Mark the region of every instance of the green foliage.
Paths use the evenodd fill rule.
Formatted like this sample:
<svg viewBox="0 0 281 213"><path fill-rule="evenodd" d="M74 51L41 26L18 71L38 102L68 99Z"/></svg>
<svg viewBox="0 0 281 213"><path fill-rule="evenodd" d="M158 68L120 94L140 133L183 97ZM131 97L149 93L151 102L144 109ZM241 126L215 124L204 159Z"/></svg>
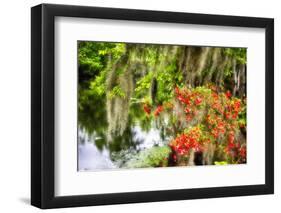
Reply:
<svg viewBox="0 0 281 213"><path fill-rule="evenodd" d="M173 90L176 84L177 85L182 85L183 76L181 71L177 70L176 62L174 60L174 62L167 66L164 70L160 70L158 73L157 78L156 77L158 84L157 99L158 103L162 103L171 99L173 95Z"/></svg>
<svg viewBox="0 0 281 213"><path fill-rule="evenodd" d="M226 165L229 164L225 161L215 161L214 164L217 165Z"/></svg>
<svg viewBox="0 0 281 213"><path fill-rule="evenodd" d="M224 76L227 78L232 76L233 69L231 69L231 66L227 66L224 71Z"/></svg>
<svg viewBox="0 0 281 213"><path fill-rule="evenodd" d="M160 147L156 146L149 149L144 150L139 153L132 158L127 162L126 167L131 168L138 168L157 167L163 167L168 166L168 158L171 151L169 147L168 146L164 146Z"/></svg>
<svg viewBox="0 0 281 213"><path fill-rule="evenodd" d="M100 97L104 97L106 89L105 87L106 75L106 70L102 70L99 75L97 75L94 79L89 81L90 85L89 87L89 91L92 95L96 95Z"/></svg>
<svg viewBox="0 0 281 213"><path fill-rule="evenodd" d="M246 64L246 53L247 49L245 48L225 48L225 54L233 57L237 60L239 64Z"/></svg>
<svg viewBox="0 0 281 213"><path fill-rule="evenodd" d="M113 88L110 92L109 94L109 98L111 98L111 99L115 97L118 97L125 98L125 93L119 85L118 85L114 87Z"/></svg>
<svg viewBox="0 0 281 213"><path fill-rule="evenodd" d="M151 86L152 76L153 78L153 72L149 72L149 73L141 78L136 83L135 93L135 97L137 98L144 97L142 96L147 95Z"/></svg>
<svg viewBox="0 0 281 213"><path fill-rule="evenodd" d="M85 75L90 77L90 78L95 76L98 75L101 70L105 69L110 60L114 61L118 59L122 54L125 50L125 44L121 43L96 42L80 41L78 44L78 62L80 70L80 75Z"/></svg>
<svg viewBox="0 0 281 213"><path fill-rule="evenodd" d="M93 42L87 41L78 41L78 58L79 72L78 103L79 125L84 128L91 134L95 132L96 133L105 140L105 134L107 126L106 115L105 103L106 85L106 80L108 69L111 63L119 59L122 54L125 50L125 44L121 43ZM112 93L112 95L124 95L117 87Z"/></svg>

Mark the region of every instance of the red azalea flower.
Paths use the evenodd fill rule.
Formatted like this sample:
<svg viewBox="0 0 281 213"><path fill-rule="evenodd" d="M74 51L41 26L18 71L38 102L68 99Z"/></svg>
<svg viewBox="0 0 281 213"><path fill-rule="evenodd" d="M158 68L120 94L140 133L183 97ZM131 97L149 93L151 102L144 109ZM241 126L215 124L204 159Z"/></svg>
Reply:
<svg viewBox="0 0 281 213"><path fill-rule="evenodd" d="M225 118L228 119L230 119L231 118L231 114L228 112L225 113Z"/></svg>
<svg viewBox="0 0 281 213"><path fill-rule="evenodd" d="M191 121L192 120L192 116L190 115L186 115L186 121Z"/></svg>
<svg viewBox="0 0 281 213"><path fill-rule="evenodd" d="M186 107L185 110L186 113L191 113L191 109L188 107Z"/></svg>
<svg viewBox="0 0 281 213"><path fill-rule="evenodd" d="M241 146L239 153L242 158L245 158L246 156L246 148L244 145L242 148Z"/></svg>
<svg viewBox="0 0 281 213"><path fill-rule="evenodd" d="M227 151L229 152L233 151L234 147L235 149L235 144L231 142L230 141L227 145ZM232 152L232 154L233 154L233 153Z"/></svg>
<svg viewBox="0 0 281 213"><path fill-rule="evenodd" d="M180 93L180 91L178 87L176 85L175 90L175 92L178 96Z"/></svg>
<svg viewBox="0 0 281 213"><path fill-rule="evenodd" d="M198 105L200 105L202 102L202 98L198 97L195 99L195 104Z"/></svg>
<svg viewBox="0 0 281 213"><path fill-rule="evenodd" d="M149 107L146 103L143 107L144 110L147 115L150 115L151 111L150 107Z"/></svg>
<svg viewBox="0 0 281 213"><path fill-rule="evenodd" d="M178 99L181 103L185 103L185 99L184 98L181 94L177 97Z"/></svg>
<svg viewBox="0 0 281 213"><path fill-rule="evenodd" d="M238 117L238 113L236 112L232 114L232 119L236 119Z"/></svg>
<svg viewBox="0 0 281 213"><path fill-rule="evenodd" d="M225 94L227 98L230 98L232 95L230 91L228 90Z"/></svg>
<svg viewBox="0 0 281 213"><path fill-rule="evenodd" d="M220 137L219 136L219 133L217 129L215 127L211 132L212 135L216 138Z"/></svg>
<svg viewBox="0 0 281 213"><path fill-rule="evenodd" d="M234 138L234 134L231 130L231 132L229 132L228 138L228 142L231 144L233 144L235 137Z"/></svg>
<svg viewBox="0 0 281 213"><path fill-rule="evenodd" d="M155 118L156 117L160 115L159 114L163 111L163 106L159 105L156 109L154 113Z"/></svg>

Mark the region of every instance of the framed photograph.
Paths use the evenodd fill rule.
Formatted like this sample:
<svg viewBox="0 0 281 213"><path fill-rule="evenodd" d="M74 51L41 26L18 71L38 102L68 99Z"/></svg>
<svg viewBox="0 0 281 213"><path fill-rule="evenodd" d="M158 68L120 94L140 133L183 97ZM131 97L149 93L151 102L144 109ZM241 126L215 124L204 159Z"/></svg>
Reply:
<svg viewBox="0 0 281 213"><path fill-rule="evenodd" d="M40 208L52 208L97 205L207 198L269 194L274 193L274 20L269 18L246 17L140 10L43 4L31 8L31 73L32 116L31 161L31 204Z"/></svg>

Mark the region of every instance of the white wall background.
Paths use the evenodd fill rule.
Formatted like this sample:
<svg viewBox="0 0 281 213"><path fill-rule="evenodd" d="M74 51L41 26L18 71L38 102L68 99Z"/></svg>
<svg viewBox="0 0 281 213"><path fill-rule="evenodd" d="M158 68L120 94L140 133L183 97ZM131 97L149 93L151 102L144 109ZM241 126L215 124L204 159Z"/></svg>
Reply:
<svg viewBox="0 0 281 213"><path fill-rule="evenodd" d="M1 1L0 14L0 84L0 132L1 136L0 157L0 212L39 212L40 210L29 205L30 189L30 7L43 2L35 0L23 1L17 0ZM50 210L50 212L124 212L146 212L150 211L163 212L180 211L187 212L229 212L252 212L257 211L264 212L275 211L281 207L281 157L280 153L281 149L279 142L281 138L280 130L281 126L281 87L279 83L281 76L279 72L281 64L278 59L281 55L281 47L280 43L281 33L281 17L279 0L254 1L234 0L230 1L220 0L195 0L191 1L185 0L163 0L159 1L145 0L106 0L61 0L53 1L45 0L44 3L75 4L94 6L117 7L156 10L165 10L187 12L234 15L254 16L275 18L275 124L275 195L257 196L181 201L118 205Z"/></svg>

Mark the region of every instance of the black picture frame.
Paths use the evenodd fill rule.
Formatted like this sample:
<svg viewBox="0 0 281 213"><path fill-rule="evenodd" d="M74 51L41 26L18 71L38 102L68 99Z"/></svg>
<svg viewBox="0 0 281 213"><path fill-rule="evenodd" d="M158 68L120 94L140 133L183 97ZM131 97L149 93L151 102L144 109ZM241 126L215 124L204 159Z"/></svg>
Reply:
<svg viewBox="0 0 281 213"><path fill-rule="evenodd" d="M269 18L264 18L233 16L200 14L156 11L121 9L95 7L42 4L31 8L31 125L31 204L37 207L45 209L50 208L70 207L112 204L131 203L161 201L204 198L215 198L220 197L270 194L274 193L274 20ZM265 130L265 184L257 185L235 186L216 187L212 188L184 189L156 191L86 195L61 196L57 198L54 194L55 184L54 156L55 144L55 108L54 61L55 57L54 50L54 21L57 16L69 17L92 18L154 22L191 24L246 27L253 28L261 28L265 29L266 35L265 62L266 107Z"/></svg>

